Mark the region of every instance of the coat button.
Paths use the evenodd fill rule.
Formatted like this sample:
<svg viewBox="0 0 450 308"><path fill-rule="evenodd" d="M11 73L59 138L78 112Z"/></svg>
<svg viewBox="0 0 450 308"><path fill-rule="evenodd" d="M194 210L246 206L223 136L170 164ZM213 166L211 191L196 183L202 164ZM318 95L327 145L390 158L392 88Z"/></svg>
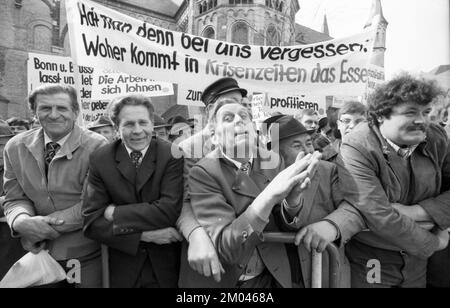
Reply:
<svg viewBox="0 0 450 308"><path fill-rule="evenodd" d="M246 240L248 237L248 233L245 231L243 231L242 234L243 239Z"/></svg>
<svg viewBox="0 0 450 308"><path fill-rule="evenodd" d="M239 264L238 267L239 269L243 269L244 267L244 265L243 264Z"/></svg>

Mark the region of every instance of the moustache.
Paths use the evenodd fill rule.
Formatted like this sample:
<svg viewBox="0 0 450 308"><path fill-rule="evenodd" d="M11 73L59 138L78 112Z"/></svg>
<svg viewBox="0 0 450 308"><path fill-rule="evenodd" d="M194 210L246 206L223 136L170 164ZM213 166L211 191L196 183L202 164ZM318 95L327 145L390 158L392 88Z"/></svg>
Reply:
<svg viewBox="0 0 450 308"><path fill-rule="evenodd" d="M408 131L422 130L420 131L424 132L426 131L426 126L424 125L414 125L416 126L412 126L408 128Z"/></svg>

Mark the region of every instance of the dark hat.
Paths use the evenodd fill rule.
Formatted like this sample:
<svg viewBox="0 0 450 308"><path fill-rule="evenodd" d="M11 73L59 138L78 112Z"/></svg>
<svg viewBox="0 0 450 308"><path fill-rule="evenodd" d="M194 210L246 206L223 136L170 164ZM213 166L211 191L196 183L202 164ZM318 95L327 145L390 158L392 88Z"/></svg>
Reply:
<svg viewBox="0 0 450 308"><path fill-rule="evenodd" d="M279 124L279 136L278 140L282 140L293 136L304 134L311 134L315 132L315 130L314 129L308 130L297 120L292 116L287 115L281 116L281 117L277 115L275 120L271 122L271 124L275 123Z"/></svg>
<svg viewBox="0 0 450 308"><path fill-rule="evenodd" d="M239 91L243 97L247 96L247 90L240 88L236 80L232 78L222 78L216 81L211 84L204 90L202 94L201 99L204 103L206 107L207 106L215 101L217 97L223 94L235 91Z"/></svg>
<svg viewBox="0 0 450 308"><path fill-rule="evenodd" d="M170 127L171 125L166 122L162 117L156 114L154 114L154 128Z"/></svg>
<svg viewBox="0 0 450 308"><path fill-rule="evenodd" d="M88 129L91 130L102 127L107 126L113 126L113 124L109 118L103 115L102 115L94 122L89 125L88 124Z"/></svg>

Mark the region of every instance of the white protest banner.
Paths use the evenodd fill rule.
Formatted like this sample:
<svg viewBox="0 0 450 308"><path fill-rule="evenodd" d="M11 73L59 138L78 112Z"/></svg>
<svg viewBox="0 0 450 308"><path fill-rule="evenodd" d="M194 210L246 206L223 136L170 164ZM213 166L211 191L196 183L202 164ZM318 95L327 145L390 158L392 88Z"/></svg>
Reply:
<svg viewBox="0 0 450 308"><path fill-rule="evenodd" d="M385 75L384 68L377 65L371 64L367 65L368 71L368 76L366 92L365 91L364 100L368 101L367 100L368 96L374 91L376 87L385 82Z"/></svg>
<svg viewBox="0 0 450 308"><path fill-rule="evenodd" d="M74 68L71 58L67 57L56 56L43 54L33 53L29 52L28 57L27 68L28 90L29 93L37 87L44 84L65 84L74 86L75 82L73 74Z"/></svg>
<svg viewBox="0 0 450 308"><path fill-rule="evenodd" d="M119 96L123 96L129 94L135 94L144 95L148 97L164 96L173 95L174 93L172 83L159 82L139 77L129 76L131 75L116 72L112 73L105 71L100 72L100 70L96 69L93 76L92 95L92 99L98 99L111 100Z"/></svg>
<svg viewBox="0 0 450 308"><path fill-rule="evenodd" d="M251 96L252 116L254 121L262 120L265 116L264 110L263 110L265 98L266 94L254 94Z"/></svg>
<svg viewBox="0 0 450 308"><path fill-rule="evenodd" d="M303 109L311 109L317 111L320 116L326 115L326 98L321 95L316 96L311 94L306 95L306 94L295 95L283 94L277 94L269 93L265 104L264 105L263 111L267 113L279 112L290 115L294 115Z"/></svg>
<svg viewBox="0 0 450 308"><path fill-rule="evenodd" d="M184 86L184 84L178 84L178 104L181 105L205 107L204 103L201 101L202 91Z"/></svg>
<svg viewBox="0 0 450 308"><path fill-rule="evenodd" d="M108 105L108 101L100 100L91 100L91 90L94 68L75 65L70 57L65 57L52 55L33 53L29 53L27 66L28 86L28 91L30 92L37 87L44 84L62 84L74 86L78 91L79 104L81 113L80 124L83 125L95 120L100 116L105 113Z"/></svg>
<svg viewBox="0 0 450 308"><path fill-rule="evenodd" d="M144 21L133 18L89 0L73 0L66 3L70 43L74 60L77 64L111 69L137 76L174 83L194 91L201 91L212 82L222 77L232 77L238 80L240 86L252 92L272 92L281 94L302 92L309 95L325 97L332 95L364 95L368 78L367 65L371 57L376 30L375 26L353 36L309 45L289 46L261 46L241 45L194 36L157 27Z"/></svg>

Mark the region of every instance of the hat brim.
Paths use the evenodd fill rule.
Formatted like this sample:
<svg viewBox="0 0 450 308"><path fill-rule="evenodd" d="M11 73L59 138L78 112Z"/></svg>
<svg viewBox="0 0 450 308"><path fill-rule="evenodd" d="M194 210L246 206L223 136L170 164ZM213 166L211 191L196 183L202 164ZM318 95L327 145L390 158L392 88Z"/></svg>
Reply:
<svg viewBox="0 0 450 308"><path fill-rule="evenodd" d="M280 138L278 139L281 140L282 140L295 136L306 134L312 135L316 131L313 129L309 130L307 130L300 132L294 132L290 134L283 136Z"/></svg>
<svg viewBox="0 0 450 308"><path fill-rule="evenodd" d="M246 97L248 93L247 90L237 87L232 87L234 88L230 88L217 93L215 96L217 97L217 96L232 92L237 91L238 91L243 95L241 96Z"/></svg>
<svg viewBox="0 0 450 308"><path fill-rule="evenodd" d="M94 126L88 127L89 130L93 130L94 129L103 127L107 126L111 126L112 128L113 124L99 124Z"/></svg>

